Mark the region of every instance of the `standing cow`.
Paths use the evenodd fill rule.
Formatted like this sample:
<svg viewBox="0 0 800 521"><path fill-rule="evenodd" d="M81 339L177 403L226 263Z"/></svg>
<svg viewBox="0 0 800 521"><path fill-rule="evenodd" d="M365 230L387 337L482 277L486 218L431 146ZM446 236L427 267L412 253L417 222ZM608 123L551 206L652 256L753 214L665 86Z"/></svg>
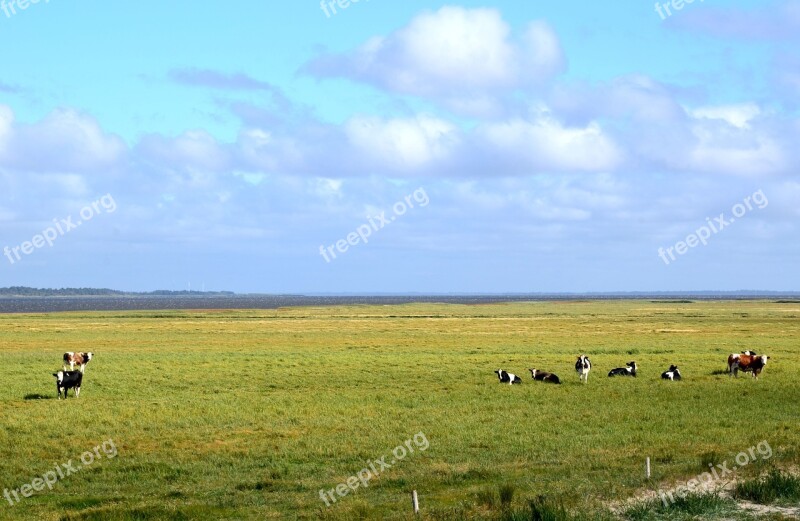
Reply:
<svg viewBox="0 0 800 521"><path fill-rule="evenodd" d="M765 355L757 355L741 354L731 353L727 359L729 376L738 377L738 371L740 370L744 372L752 372L753 377L757 379L770 357Z"/></svg>
<svg viewBox="0 0 800 521"><path fill-rule="evenodd" d="M93 353L89 352L88 353L78 352L66 352L63 356L63 363L64 361L63 370L67 371L67 364L73 372L75 364L79 365L79 370L82 374L85 370L85 367L93 357Z"/></svg>
<svg viewBox="0 0 800 521"><path fill-rule="evenodd" d="M80 393L82 381L83 373L79 371L58 371L57 373L53 373L53 375L56 379L57 390L58 394L58 399L60 399L63 390L64 399L66 399L68 390L72 387L75 391L75 397L78 398Z"/></svg>
<svg viewBox="0 0 800 521"><path fill-rule="evenodd" d="M575 367L576 371L579 375L580 381L584 383L588 383L588 375L591 369L591 363L587 355L580 355L577 360Z"/></svg>

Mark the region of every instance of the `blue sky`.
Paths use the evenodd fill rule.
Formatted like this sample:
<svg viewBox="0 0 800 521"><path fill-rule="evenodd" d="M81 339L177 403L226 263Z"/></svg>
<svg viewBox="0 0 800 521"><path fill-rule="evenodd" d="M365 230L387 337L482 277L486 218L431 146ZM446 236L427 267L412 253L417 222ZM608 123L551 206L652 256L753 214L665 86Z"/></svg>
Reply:
<svg viewBox="0 0 800 521"><path fill-rule="evenodd" d="M0 7L0 247L0 285L111 287L124 290L195 289L285 293L388 292L502 292L702 290L800 290L794 267L799 252L800 176L800 1L695 1L661 16L652 2L458 2L363 0L343 8L315 1L206 3L182 1L121 3L44 0L33 3L6 0Z"/></svg>

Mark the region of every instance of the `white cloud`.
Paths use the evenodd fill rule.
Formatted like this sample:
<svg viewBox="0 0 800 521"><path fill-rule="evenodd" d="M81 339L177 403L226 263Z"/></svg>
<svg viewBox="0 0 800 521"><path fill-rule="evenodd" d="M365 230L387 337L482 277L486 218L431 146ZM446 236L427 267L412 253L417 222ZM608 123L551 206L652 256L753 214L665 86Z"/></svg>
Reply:
<svg viewBox="0 0 800 521"><path fill-rule="evenodd" d="M719 139L719 136L709 134L703 129L697 129L697 133L700 140L689 156L691 168L697 171L750 176L782 173L786 168L786 156L779 144L765 136L748 136L745 143L737 143Z"/></svg>
<svg viewBox="0 0 800 521"><path fill-rule="evenodd" d="M451 6L445 6L435 12L424 12L412 20L408 25L385 37L374 37L351 53L340 55L325 55L317 58L305 66L303 70L319 77L345 77L373 84L387 90L427 97L459 98L478 93L516 88L527 82L542 83L563 70L565 61L557 35L544 21L530 23L520 41L514 41L509 26L496 9L469 9Z"/></svg>
<svg viewBox="0 0 800 521"><path fill-rule="evenodd" d="M360 154L367 158L369 163L391 170L411 171L423 169L434 163L448 160L459 144L460 140L458 128L449 122L426 115L421 115L415 118L385 120L377 117L356 117L346 123L345 132L356 153Z"/></svg>
<svg viewBox="0 0 800 521"><path fill-rule="evenodd" d="M4 105L0 105L0 160L2 160L7 150L12 130L12 126L14 119L14 114L11 108Z"/></svg>
<svg viewBox="0 0 800 521"><path fill-rule="evenodd" d="M219 172L225 170L231 166L230 156L223 145L218 142L215 137L202 130L192 130L172 139L157 135L145 136L138 146L138 151L141 156L151 162L176 170L193 170L201 172Z"/></svg>
<svg viewBox="0 0 800 521"><path fill-rule="evenodd" d="M533 83L541 83L562 72L566 64L563 50L559 39L553 28L544 21L535 21L530 23L524 36L522 49L518 51L523 76Z"/></svg>
<svg viewBox="0 0 800 521"><path fill-rule="evenodd" d="M761 110L758 105L751 103L746 104L709 106L701 107L688 111L696 120L701 118L722 120L737 128L744 129L749 128L749 121L761 114Z"/></svg>
<svg viewBox="0 0 800 521"><path fill-rule="evenodd" d="M126 155L127 147L121 139L116 136L105 133L95 119L72 109L56 109L41 121L30 125L14 123L13 111L8 107L0 106L0 166L32 172L52 173L57 172L95 172L108 169L118 164Z"/></svg>
<svg viewBox="0 0 800 521"><path fill-rule="evenodd" d="M488 124L480 130L480 133L492 147L510 156L525 161L529 167L539 170L576 171L604 171L613 170L619 166L623 158L622 152L610 137L605 134L598 123L593 122L584 127L566 127L550 117L545 116L533 121L518 119L505 122Z"/></svg>

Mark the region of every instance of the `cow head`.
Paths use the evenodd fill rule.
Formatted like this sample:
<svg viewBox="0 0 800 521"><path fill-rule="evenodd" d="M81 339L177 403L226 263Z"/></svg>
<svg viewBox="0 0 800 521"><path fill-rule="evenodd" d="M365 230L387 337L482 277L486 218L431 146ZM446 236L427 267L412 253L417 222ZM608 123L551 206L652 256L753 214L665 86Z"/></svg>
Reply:
<svg viewBox="0 0 800 521"><path fill-rule="evenodd" d="M64 376L64 372L62 371L58 371L57 373L53 373L53 376L56 377L57 383L60 386L63 382Z"/></svg>
<svg viewBox="0 0 800 521"><path fill-rule="evenodd" d="M88 353L84 353L84 364L89 362L93 357L93 353L89 352Z"/></svg>
<svg viewBox="0 0 800 521"><path fill-rule="evenodd" d="M529 370L531 373L532 378L535 378L537 371L537 369L533 368L529 368Z"/></svg>

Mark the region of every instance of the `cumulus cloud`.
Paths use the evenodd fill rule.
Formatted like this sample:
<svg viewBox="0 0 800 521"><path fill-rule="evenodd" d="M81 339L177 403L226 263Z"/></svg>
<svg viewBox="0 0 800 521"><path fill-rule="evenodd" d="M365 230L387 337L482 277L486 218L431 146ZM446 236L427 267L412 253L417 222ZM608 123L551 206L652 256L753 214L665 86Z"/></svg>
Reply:
<svg viewBox="0 0 800 521"><path fill-rule="evenodd" d="M606 134L625 151L626 160L623 169L644 172L704 173L722 175L755 176L769 174L786 174L797 160L791 141L799 131L790 118L764 109L760 104L750 101L741 103L713 105L681 102L679 90L641 75L616 78L608 84L568 86L555 90L551 100L553 110L574 124L603 120Z"/></svg>
<svg viewBox="0 0 800 521"><path fill-rule="evenodd" d="M186 132L175 138L169 138L159 135L151 135L143 137L137 147L137 156L154 165L175 170L189 170L207 172L220 172L224 171L232 166L229 153L225 146L218 142L215 137L203 130L195 130Z"/></svg>
<svg viewBox="0 0 800 521"><path fill-rule="evenodd" d="M513 162L532 173L544 171L607 171L617 169L623 158L622 151L595 121L584 127L566 127L551 117L545 115L533 121L519 119L498 123L487 124L479 130L479 135L494 149Z"/></svg>
<svg viewBox="0 0 800 521"><path fill-rule="evenodd" d="M750 176L776 174L785 172L787 168L787 157L782 144L765 129L751 129L733 124L725 120L719 122L697 121L692 125L697 141L688 156L690 168L696 171L715 173L725 173Z"/></svg>
<svg viewBox="0 0 800 521"><path fill-rule="evenodd" d="M521 38L514 39L509 26L496 9L469 9L451 6L445 6L435 12L426 12L417 16L406 26L387 36L374 37L352 52L341 54L327 54L317 57L303 67L303 71L320 78L344 77L378 86L384 90L427 97L461 98L467 95L495 90L506 90L521 86L528 82L544 82L564 69L565 60L557 35L544 21L530 23Z"/></svg>
<svg viewBox="0 0 800 521"><path fill-rule="evenodd" d="M31 125L15 123L13 111L8 107L0 105L0 166L32 172L73 172L90 173L106 170L119 164L127 154L127 146L119 137L106 133L95 119L74 109L57 109L42 120Z"/></svg>
<svg viewBox="0 0 800 521"><path fill-rule="evenodd" d="M345 132L355 152L368 159L370 165L374 168L385 168L389 170L421 171L432 164L448 160L460 144L460 132L455 125L444 120L425 115L414 118L386 120L374 117L356 117L346 123Z"/></svg>
<svg viewBox="0 0 800 521"><path fill-rule="evenodd" d="M702 119L721 120L737 128L742 129L750 128L749 121L761 114L761 110L759 106L754 103L744 103L746 104L730 105L704 106L690 110L690 114L697 119Z"/></svg>

